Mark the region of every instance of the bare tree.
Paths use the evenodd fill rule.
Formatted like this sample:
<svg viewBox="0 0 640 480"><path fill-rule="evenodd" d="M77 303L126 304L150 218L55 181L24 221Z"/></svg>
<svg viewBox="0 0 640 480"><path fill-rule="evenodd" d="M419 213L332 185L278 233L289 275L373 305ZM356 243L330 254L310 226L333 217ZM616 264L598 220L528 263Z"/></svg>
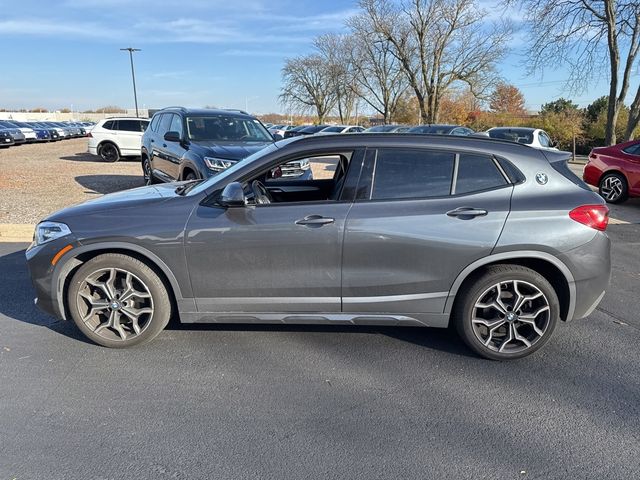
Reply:
<svg viewBox="0 0 640 480"><path fill-rule="evenodd" d="M495 64L506 54L506 44L511 34L511 27L505 23L495 23L488 29L484 19L484 13L476 4L475 0L402 0L398 3L393 0L360 0L360 6L369 18L376 32L391 45L393 54L399 61L418 102L422 121L426 123L437 122L440 99L455 82L465 82L476 96L482 96L496 81Z"/></svg>
<svg viewBox="0 0 640 480"><path fill-rule="evenodd" d="M319 54L327 64L329 78L333 85L334 93L336 101L335 105L341 124L350 123L351 118L354 111L359 94L359 90L354 81L354 71L353 58L351 54L353 40L350 35L330 34L325 34L318 37L314 40L314 45Z"/></svg>
<svg viewBox="0 0 640 480"><path fill-rule="evenodd" d="M391 122L398 107L398 103L409 86L399 61L393 54L391 43L375 32L369 16L360 14L349 19L347 23L352 32L351 36L353 43L351 50L352 61L351 61L354 72L354 80L359 88L362 100L382 116L385 124Z"/></svg>
<svg viewBox="0 0 640 480"><path fill-rule="evenodd" d="M330 112L336 103L335 86L333 78L330 72L330 67L325 59L318 54L303 56L287 59L282 70L283 86L280 98L281 102L290 106L304 111L315 110L319 123L323 123L325 118Z"/></svg>
<svg viewBox="0 0 640 480"><path fill-rule="evenodd" d="M580 91L589 86L593 80L607 70L610 80L605 140L607 144L617 143L615 130L620 110L628 93L630 75L638 55L640 43L640 7L637 1L603 0L506 0L506 4L520 4L525 13L525 23L529 25L532 41L528 49L528 64L531 72L541 72L561 61L569 65L571 76L568 86L571 91ZM640 89L637 98L640 113Z"/></svg>

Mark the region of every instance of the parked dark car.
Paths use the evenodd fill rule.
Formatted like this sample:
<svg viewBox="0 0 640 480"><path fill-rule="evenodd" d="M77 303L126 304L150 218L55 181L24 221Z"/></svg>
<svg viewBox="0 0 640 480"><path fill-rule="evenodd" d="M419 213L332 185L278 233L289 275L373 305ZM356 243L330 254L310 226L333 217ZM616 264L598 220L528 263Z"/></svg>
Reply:
<svg viewBox="0 0 640 480"><path fill-rule="evenodd" d="M587 317L603 298L610 276L610 241L605 232L609 212L603 200L565 167L571 154L537 150L517 143L467 137L372 134L360 135L311 136L272 143L217 175L198 182L150 186L112 194L54 213L37 225L34 242L25 253L37 295L37 305L57 318L71 319L90 340L108 347L125 347L149 341L164 329L172 315L183 322L373 325L454 326L467 344L480 355L494 359L515 359L536 351L548 341L558 321ZM337 159L332 178L286 183L271 173L291 162L320 156ZM196 119L205 114L191 112Z"/></svg>
<svg viewBox="0 0 640 480"><path fill-rule="evenodd" d="M630 197L640 197L640 140L635 140L612 146L595 148L591 152L583 173L583 178L588 184L598 187L601 196L609 203L622 203Z"/></svg>
<svg viewBox="0 0 640 480"><path fill-rule="evenodd" d="M284 133L284 139L295 137L300 135L299 132L304 129L309 127L313 125L301 125L293 128L285 132Z"/></svg>
<svg viewBox="0 0 640 480"><path fill-rule="evenodd" d="M205 179L222 171L273 142L273 138L257 118L240 111L233 110L188 109L180 107L172 107L156 112L142 137L142 165L145 182L149 184L159 181L168 182L179 180Z"/></svg>
<svg viewBox="0 0 640 480"><path fill-rule="evenodd" d="M12 136L8 131L4 129L0 129L0 148L7 148L16 144Z"/></svg>
<svg viewBox="0 0 640 480"><path fill-rule="evenodd" d="M373 126L366 129L363 133L404 133L409 131L413 127L402 125L376 125L378 126Z"/></svg>
<svg viewBox="0 0 640 480"><path fill-rule="evenodd" d="M447 125L431 124L429 125L422 125L410 128L406 133L421 134L433 134L446 135L467 136L473 134L474 130L466 127L455 125Z"/></svg>
<svg viewBox="0 0 640 480"><path fill-rule="evenodd" d="M296 135L297 136L302 136L313 135L325 129L325 128L329 127L329 125L323 124L321 125L315 125L309 126L298 131Z"/></svg>
<svg viewBox="0 0 640 480"><path fill-rule="evenodd" d="M26 143L26 138L24 134L20 130L20 129L14 126L9 123L2 121L0 121L0 129L4 130L11 135L15 145L20 145Z"/></svg>
<svg viewBox="0 0 640 480"><path fill-rule="evenodd" d="M36 128L40 129L44 129L48 131L50 137L50 141L54 142L60 140L61 138L59 134L57 129L53 127L49 127L39 122L26 122L31 128L36 129Z"/></svg>

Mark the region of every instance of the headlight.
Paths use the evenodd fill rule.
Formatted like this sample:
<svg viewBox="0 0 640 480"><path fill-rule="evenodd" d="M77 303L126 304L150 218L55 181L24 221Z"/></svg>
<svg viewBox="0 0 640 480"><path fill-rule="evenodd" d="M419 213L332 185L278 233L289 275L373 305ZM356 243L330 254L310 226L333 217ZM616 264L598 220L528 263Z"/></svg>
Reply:
<svg viewBox="0 0 640 480"><path fill-rule="evenodd" d="M36 245L40 245L64 236L71 234L69 227L65 224L62 223L45 221L38 224L34 234L34 241Z"/></svg>
<svg viewBox="0 0 640 480"><path fill-rule="evenodd" d="M233 165L238 162L235 160L231 160L209 157L204 157L204 160L208 168L214 171L219 172L225 170Z"/></svg>

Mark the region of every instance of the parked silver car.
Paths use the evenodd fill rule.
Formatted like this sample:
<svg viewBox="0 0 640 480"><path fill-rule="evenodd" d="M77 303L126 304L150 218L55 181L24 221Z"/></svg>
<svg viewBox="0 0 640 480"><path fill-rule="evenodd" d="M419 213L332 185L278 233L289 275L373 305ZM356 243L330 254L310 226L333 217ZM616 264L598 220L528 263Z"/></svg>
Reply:
<svg viewBox="0 0 640 480"><path fill-rule="evenodd" d="M567 169L568 154L539 150L510 142L471 137L371 134L361 135L311 136L275 142L209 179L156 185L108 195L50 215L36 227L35 240L26 253L39 307L58 318L71 319L88 338L107 347L126 347L153 339L174 316L183 322L278 323L369 325L455 326L464 341L477 353L492 360L524 357L546 344L558 322L589 316L603 297L610 278L610 242L605 232L609 214L603 200ZM300 181L284 180L277 173L282 165L300 159L326 164L332 158L332 178Z"/></svg>

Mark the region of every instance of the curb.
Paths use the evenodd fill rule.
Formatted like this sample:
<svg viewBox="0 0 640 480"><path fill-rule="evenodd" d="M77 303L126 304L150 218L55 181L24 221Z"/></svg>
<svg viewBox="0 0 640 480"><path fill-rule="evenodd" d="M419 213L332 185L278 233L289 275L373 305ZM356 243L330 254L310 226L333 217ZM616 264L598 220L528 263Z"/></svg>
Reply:
<svg viewBox="0 0 640 480"><path fill-rule="evenodd" d="M0 242L7 243L17 243L32 242L35 225L31 224L0 224Z"/></svg>

